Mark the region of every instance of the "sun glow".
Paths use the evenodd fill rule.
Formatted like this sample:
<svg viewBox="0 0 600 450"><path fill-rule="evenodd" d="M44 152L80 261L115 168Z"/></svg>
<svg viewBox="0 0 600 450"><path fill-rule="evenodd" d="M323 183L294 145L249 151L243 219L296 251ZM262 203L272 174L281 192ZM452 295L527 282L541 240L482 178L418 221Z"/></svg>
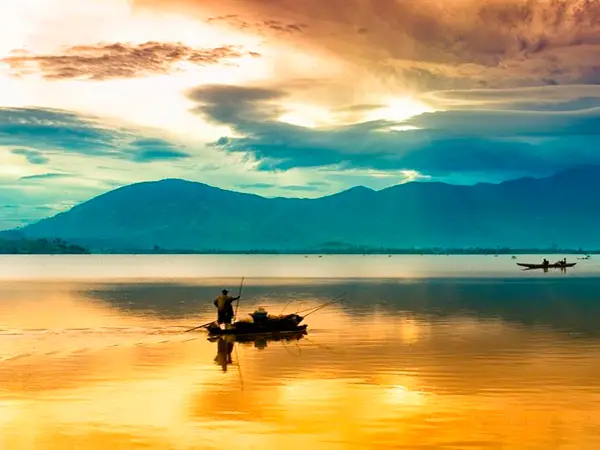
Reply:
<svg viewBox="0 0 600 450"><path fill-rule="evenodd" d="M433 109L421 102L415 100L409 97L404 97L402 98L396 98L386 102L386 106L374 110L367 114L366 120L386 120L390 121L401 122L415 116L428 112L432 112Z"/></svg>
<svg viewBox="0 0 600 450"><path fill-rule="evenodd" d="M311 128L330 125L333 123L333 119L330 113L326 109L315 106L298 104L296 105L290 106L288 112L279 117L279 121L302 127Z"/></svg>
<svg viewBox="0 0 600 450"><path fill-rule="evenodd" d="M413 406L422 406L425 402L425 396L422 392L416 391L411 390L406 387L401 385L396 385L398 386L393 386L385 390L385 396L386 402L392 404L396 405Z"/></svg>
<svg viewBox="0 0 600 450"><path fill-rule="evenodd" d="M148 42L174 43L197 49L207 49L229 46L239 49L241 56L203 65L192 64L184 61L173 63L171 74L158 73L126 79L112 78L91 81L74 79L55 80L43 78L39 73L17 78L11 76L12 70L7 63L0 62L0 106L17 107L27 105L65 109L115 119L124 119L132 125L162 129L191 139L213 140L223 134L223 130L208 124L191 111L194 105L185 95L189 89L202 84L242 84L272 77L272 68L261 55L268 50L261 47L262 38L175 14L160 14L148 12L134 12L127 0L86 1L85 8L73 0L26 0L18 4L9 2L0 6L0 59L20 50L39 55L54 55L74 46L119 43L136 45ZM60 10L60 21L69 22L69 27L56 26Z"/></svg>

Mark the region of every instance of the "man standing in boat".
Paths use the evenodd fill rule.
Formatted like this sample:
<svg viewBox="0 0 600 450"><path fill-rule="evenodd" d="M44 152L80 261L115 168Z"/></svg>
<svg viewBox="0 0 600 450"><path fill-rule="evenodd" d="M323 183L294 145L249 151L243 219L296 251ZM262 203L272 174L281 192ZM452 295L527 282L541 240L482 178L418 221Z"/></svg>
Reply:
<svg viewBox="0 0 600 450"><path fill-rule="evenodd" d="M223 289L221 294L216 300L215 298L214 304L217 308L218 312L218 316L217 321L219 325L224 324L226 329L231 324L234 314L232 303L240 298L240 296L236 297L232 297L228 295L229 290Z"/></svg>

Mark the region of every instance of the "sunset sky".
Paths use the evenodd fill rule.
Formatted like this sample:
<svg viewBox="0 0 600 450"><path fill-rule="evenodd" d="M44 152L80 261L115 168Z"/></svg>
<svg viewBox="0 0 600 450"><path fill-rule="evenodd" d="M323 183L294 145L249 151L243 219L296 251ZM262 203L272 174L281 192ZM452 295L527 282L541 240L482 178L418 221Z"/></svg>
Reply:
<svg viewBox="0 0 600 450"><path fill-rule="evenodd" d="M321 196L357 185L381 188L418 178L464 183L546 175L573 165L599 164L600 97L600 3L590 0L119 0L19 0L0 3L0 228L9 228L52 215L110 189L135 182L179 177L224 188L268 196Z"/></svg>

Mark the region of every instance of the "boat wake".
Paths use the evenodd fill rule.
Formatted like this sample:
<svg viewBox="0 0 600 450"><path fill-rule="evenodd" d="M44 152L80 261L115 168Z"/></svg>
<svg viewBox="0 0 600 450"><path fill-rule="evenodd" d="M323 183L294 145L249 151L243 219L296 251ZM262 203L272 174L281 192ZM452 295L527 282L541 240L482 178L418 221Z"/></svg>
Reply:
<svg viewBox="0 0 600 450"><path fill-rule="evenodd" d="M88 334L140 334L144 335L155 334L179 334L186 330L188 326L158 326L154 327L132 326L128 327L98 327L76 328L30 328L0 329L0 336L26 336L45 335Z"/></svg>
<svg viewBox="0 0 600 450"><path fill-rule="evenodd" d="M117 348L146 347L168 344L181 343L206 338L198 334L184 334L185 326L159 326L101 327L49 329L37 329L17 328L0 330L0 363L38 357L51 357L60 358Z"/></svg>

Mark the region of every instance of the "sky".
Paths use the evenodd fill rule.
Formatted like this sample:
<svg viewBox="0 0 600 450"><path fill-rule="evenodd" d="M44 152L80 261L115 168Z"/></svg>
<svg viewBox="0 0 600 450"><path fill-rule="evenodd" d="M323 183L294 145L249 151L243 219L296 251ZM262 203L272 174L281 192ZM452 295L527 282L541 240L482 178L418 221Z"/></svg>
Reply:
<svg viewBox="0 0 600 450"><path fill-rule="evenodd" d="M102 193L132 183L179 177L233 190L266 196L319 197L358 185L379 189L415 179L459 183L496 182L523 176L545 176L575 165L600 164L597 146L600 129L600 3L593 0L185 0L22 0L0 4L0 229L12 228L56 214Z"/></svg>

